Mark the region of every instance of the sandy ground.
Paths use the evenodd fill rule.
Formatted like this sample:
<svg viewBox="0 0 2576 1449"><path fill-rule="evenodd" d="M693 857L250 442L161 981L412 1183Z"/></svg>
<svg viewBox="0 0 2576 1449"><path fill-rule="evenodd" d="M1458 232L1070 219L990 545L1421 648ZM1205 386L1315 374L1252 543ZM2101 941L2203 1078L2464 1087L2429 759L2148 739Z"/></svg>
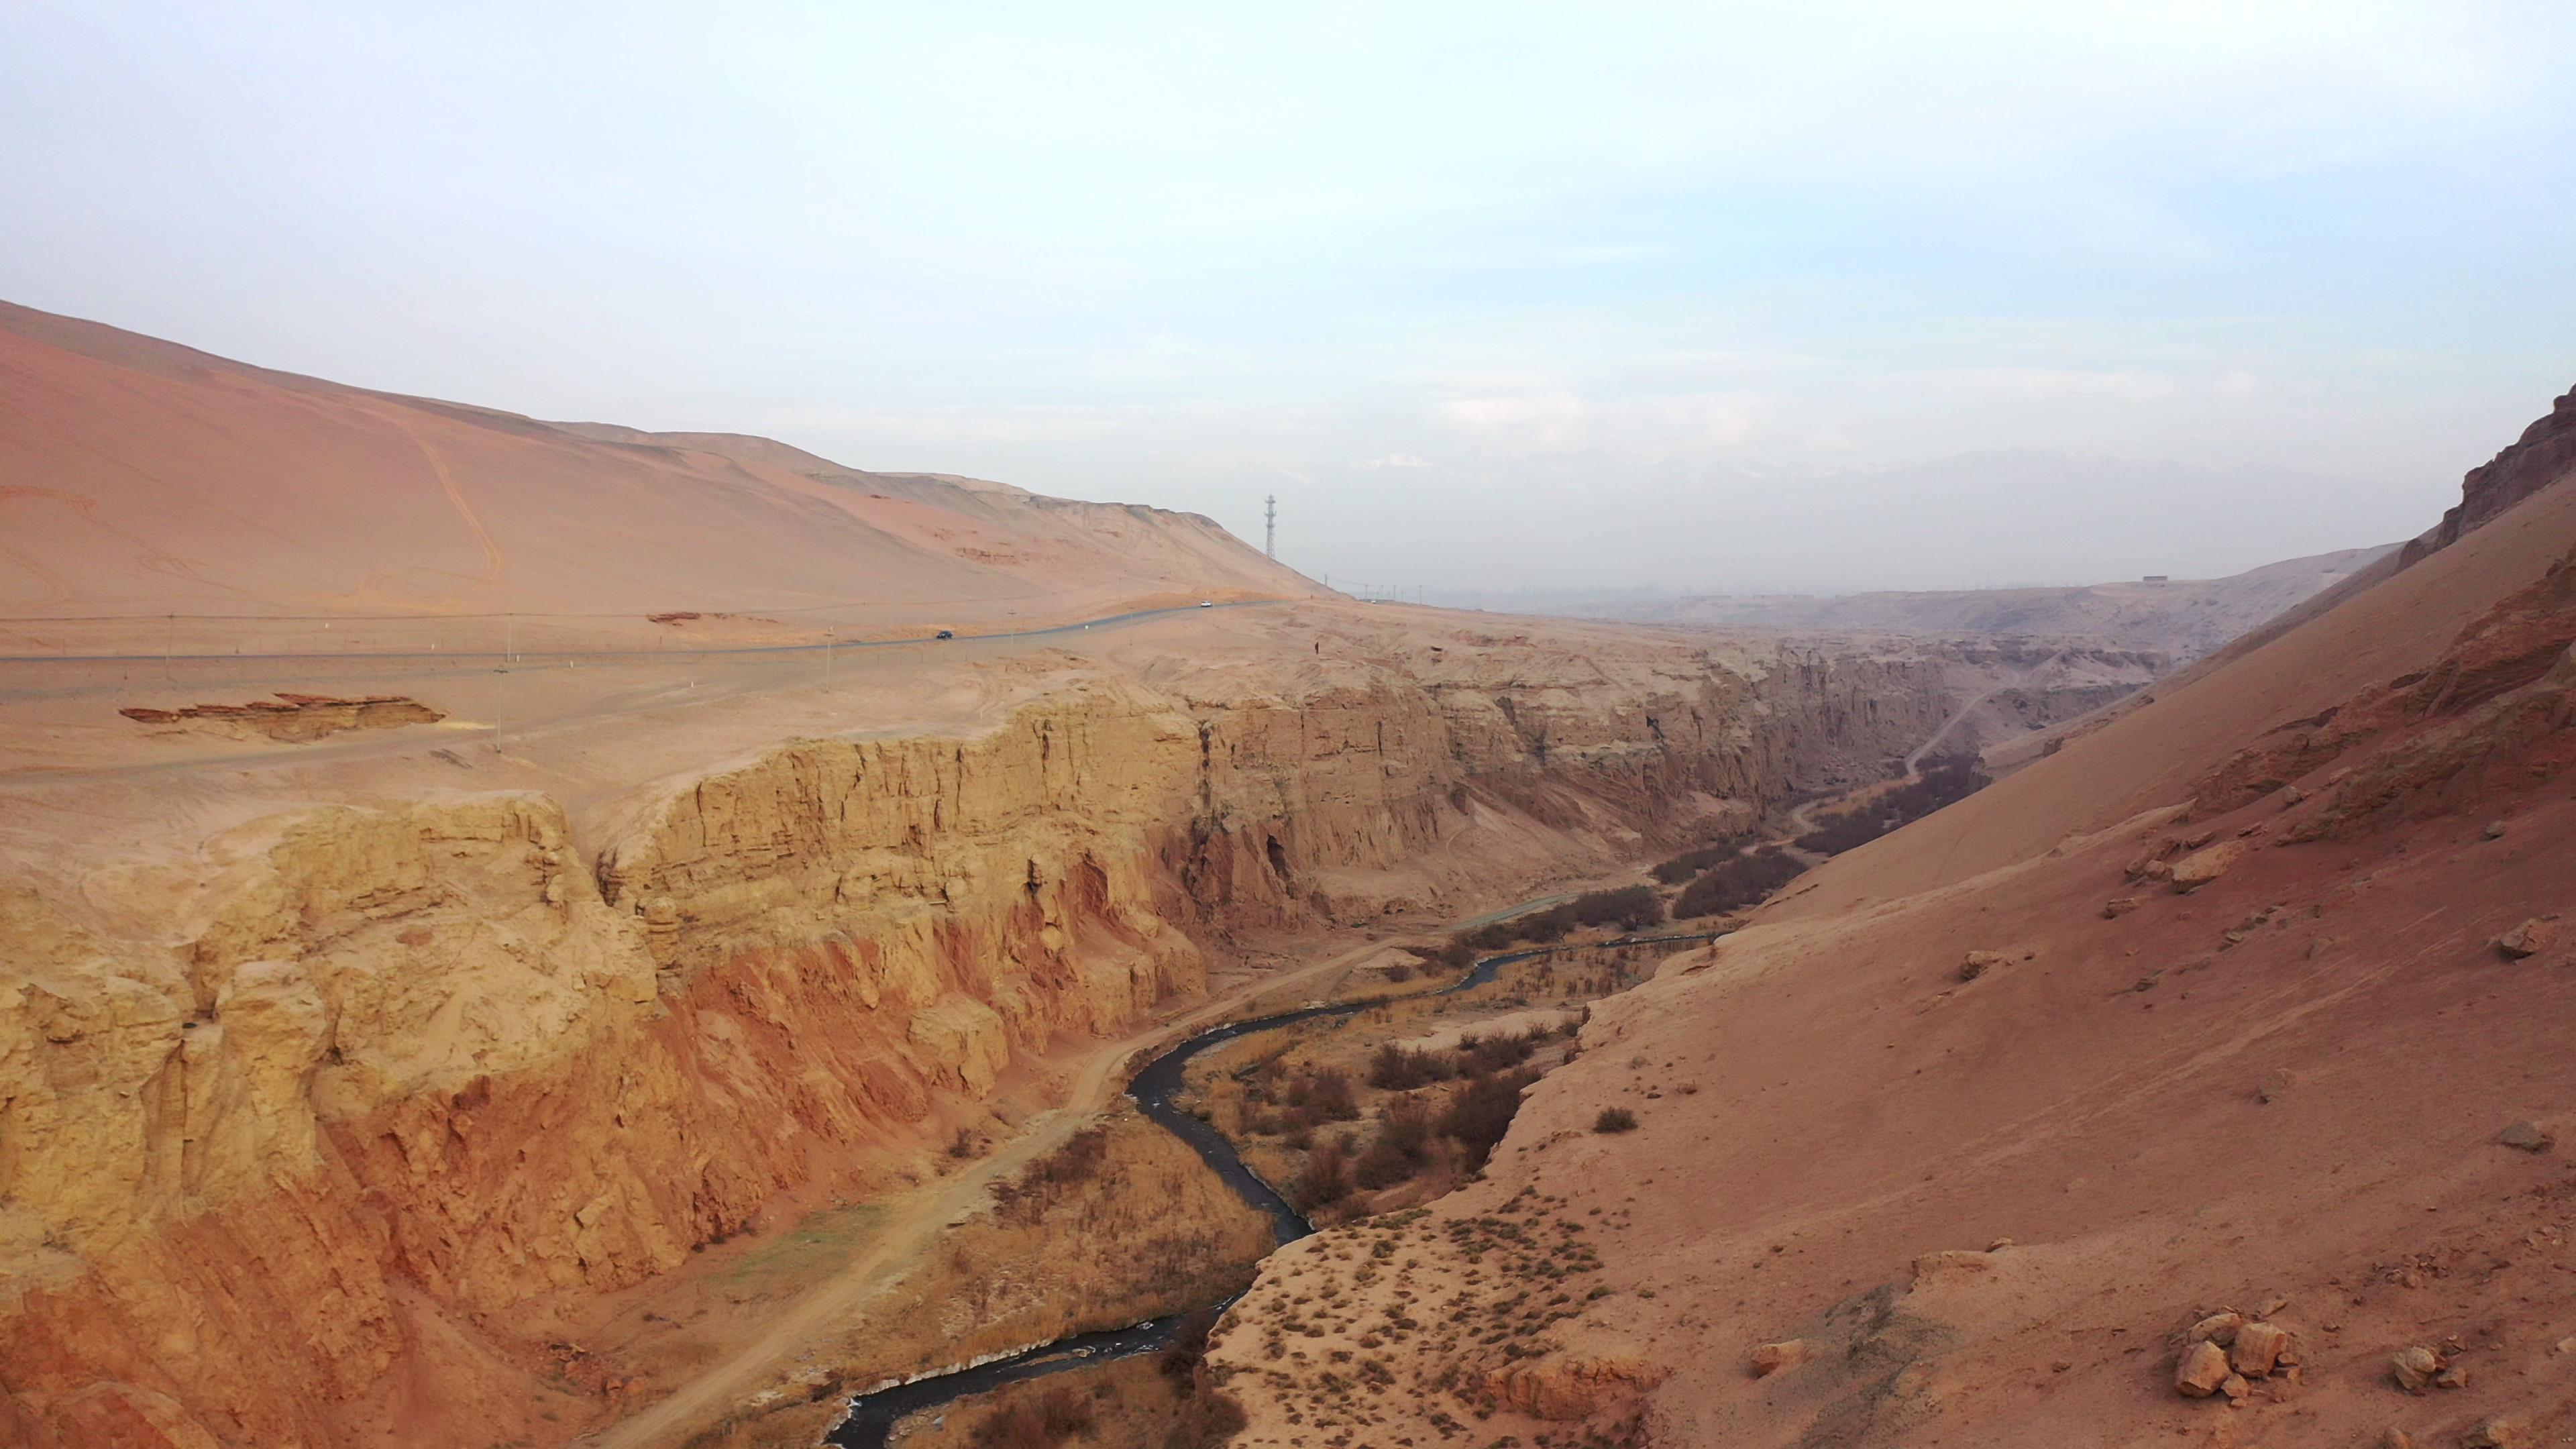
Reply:
<svg viewBox="0 0 2576 1449"><path fill-rule="evenodd" d="M1216 1359L1254 1416L1245 1446L1398 1443L1849 1445L2207 1443L2548 1443L2576 1432L2576 1184L2562 1155L2576 1125L2576 961L2561 943L2518 958L2495 944L2525 921L2576 914L2576 812L2564 685L2576 551L2576 485L2562 483L2377 588L2085 735L1972 798L1812 871L1730 940L1676 959L1650 984L1597 1006L1578 1059L1535 1086L1486 1180L1438 1203L1419 1225L1339 1230L1281 1252L1222 1334ZM2299 1345L2297 1371L2253 1378L2241 1408L2175 1391L2185 1328L2221 1308L2266 1315ZM2534 653L2525 713L2491 714L2423 681L2477 679L2479 639ZM2185 895L2144 870L2225 843L2244 850L2213 882ZM2405 1393L2390 1361L2420 1345L2459 1368L2461 1387ZM2386 807L2345 816L2348 790L2394 790ZM1595 1130L1605 1105L1633 1111L1634 1131ZM1754 1348L1795 1341L1772 1371Z"/></svg>

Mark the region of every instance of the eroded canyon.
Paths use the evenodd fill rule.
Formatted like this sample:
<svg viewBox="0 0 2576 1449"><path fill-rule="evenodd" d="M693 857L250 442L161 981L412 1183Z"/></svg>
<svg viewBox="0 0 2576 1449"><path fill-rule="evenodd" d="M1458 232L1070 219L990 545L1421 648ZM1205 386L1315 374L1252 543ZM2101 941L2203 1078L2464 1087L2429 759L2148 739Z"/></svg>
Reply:
<svg viewBox="0 0 2576 1449"><path fill-rule="evenodd" d="M1991 788L1808 873L1736 934L1594 1003L1570 1051L1456 1191L1325 1232L1268 1260L1194 1379L1242 1407L1244 1444L1881 1442L1945 1427L2171 1417L2163 1368L2132 1361L2186 1307L2351 1295L2356 1334L2400 1332L2359 1281L2401 1252L2451 1253L2438 1278L2524 1232L2536 1274L2564 1257L2545 1155L2473 1156L2504 1114L2563 1126L2565 972L2542 945L2503 1012L2467 958L2564 894L2570 492L2551 428L2476 477L2456 519L2255 642L2130 696L2170 664L2089 640L1754 633L1465 615L1338 598L1188 515L1067 503L944 477L862 474L762 440L579 427L333 387L13 308L0 365L50 422L0 439L62 546L32 570L1 668L0 1431L38 1446L658 1445L750 1427L870 1382L1205 1301L1263 1256L1260 1227L1173 1143L1115 1105L1138 1053L1197 1025L1364 986L1388 949L1534 896L1632 880L1677 850L1779 832L1795 807L2126 699ZM328 497L354 475L386 495L375 516L288 507L240 557L190 558L234 494ZM2566 1297L2533 1290L2534 1308L2457 1305L2448 1332L2522 1354ZM2431 1248L2389 1225L2452 1175L2461 1242ZM1529 1293L1579 1242L1603 1292L1533 1314ZM2211 1144L2234 1163L2285 1155L2304 1178L2200 1188ZM322 701L332 729L240 727L258 695ZM2250 859L2180 895L2172 859L2226 837ZM2254 1411L2357 1432L2369 1415L2280 1393ZM610 493L647 500L609 543L578 504ZM1029 1205L1069 1147L1112 1163ZM1441 1304L1439 1330L1360 1341L1417 1302ZM2259 1119L2239 1100L2275 1069L2300 1086ZM1747 1345L1793 1340L1814 1352L1751 1373Z"/></svg>

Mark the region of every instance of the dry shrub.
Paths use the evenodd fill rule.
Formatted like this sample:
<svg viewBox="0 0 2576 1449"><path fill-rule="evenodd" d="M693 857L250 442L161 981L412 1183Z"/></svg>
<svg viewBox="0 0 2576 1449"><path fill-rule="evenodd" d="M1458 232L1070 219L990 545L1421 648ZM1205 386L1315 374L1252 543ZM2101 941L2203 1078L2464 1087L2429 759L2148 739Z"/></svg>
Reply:
<svg viewBox="0 0 2576 1449"><path fill-rule="evenodd" d="M1520 1103L1522 1090L1537 1079L1537 1073L1524 1069L1470 1079L1448 1102L1435 1124L1435 1131L1459 1144L1466 1169L1479 1170L1506 1133Z"/></svg>
<svg viewBox="0 0 2576 1449"><path fill-rule="evenodd" d="M1729 834L1698 848L1682 853L1655 866L1651 872L1652 878L1665 885L1679 885L1725 859L1737 854L1744 840L1741 834Z"/></svg>
<svg viewBox="0 0 2576 1449"><path fill-rule="evenodd" d="M1090 1429L1095 1421L1091 1405L1069 1388L1057 1387L1030 1398L1024 1398L992 1412L972 1432L970 1441L980 1449L1051 1449Z"/></svg>
<svg viewBox="0 0 2576 1449"><path fill-rule="evenodd" d="M1287 1195L1300 1212L1309 1212L1339 1201L1351 1191L1347 1155L1337 1143L1326 1143L1315 1148L1306 1165L1292 1184Z"/></svg>
<svg viewBox="0 0 2576 1449"><path fill-rule="evenodd" d="M1715 915L1756 904L1802 873L1803 867L1776 847L1766 846L1750 855L1737 857L1707 871L1682 891L1673 905L1676 920Z"/></svg>
<svg viewBox="0 0 2576 1449"><path fill-rule="evenodd" d="M1372 1059L1367 1078L1369 1086L1383 1090L1402 1091L1449 1079L1458 1074L1457 1062L1446 1054L1405 1048L1390 1043L1381 1047Z"/></svg>
<svg viewBox="0 0 2576 1449"><path fill-rule="evenodd" d="M1108 1128L1094 1125L1076 1132L1051 1154L1026 1168L1015 1180L995 1185L993 1194L1004 1219L1021 1224L1033 1223L1077 1188L1097 1175L1107 1155Z"/></svg>

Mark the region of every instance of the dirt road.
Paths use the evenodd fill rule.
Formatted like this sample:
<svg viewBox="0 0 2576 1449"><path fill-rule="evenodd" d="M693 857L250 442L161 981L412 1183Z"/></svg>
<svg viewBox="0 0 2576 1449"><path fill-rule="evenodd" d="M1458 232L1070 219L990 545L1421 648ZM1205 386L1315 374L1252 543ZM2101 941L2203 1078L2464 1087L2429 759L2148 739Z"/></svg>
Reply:
<svg viewBox="0 0 2576 1449"><path fill-rule="evenodd" d="M679 1442L770 1381L799 1348L855 1320L869 1300L892 1285L935 1244L940 1231L981 1200L991 1186L1054 1150L1116 1099L1133 1059L1203 1027L1220 1022L1251 1000L1325 978L1389 949L1392 940L1375 940L1283 974L1255 979L1174 1019L1100 1046L1084 1066L1063 1105L1033 1117L1024 1131L1004 1148L958 1175L887 1203L889 1217L870 1248L838 1272L781 1309L761 1335L652 1406L582 1442L594 1449L655 1449Z"/></svg>

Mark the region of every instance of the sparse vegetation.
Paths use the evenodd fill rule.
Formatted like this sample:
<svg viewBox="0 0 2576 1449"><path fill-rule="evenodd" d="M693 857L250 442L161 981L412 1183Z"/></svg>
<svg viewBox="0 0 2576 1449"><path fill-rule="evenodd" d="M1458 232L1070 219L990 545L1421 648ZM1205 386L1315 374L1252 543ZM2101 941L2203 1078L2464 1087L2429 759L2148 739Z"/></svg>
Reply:
<svg viewBox="0 0 2576 1449"><path fill-rule="evenodd" d="M1845 811L1824 817L1817 829L1799 837L1797 843L1802 849L1833 855L1858 846L1966 797L1992 781L1980 771L1975 755L1939 758L1923 765L1917 779Z"/></svg>
<svg viewBox="0 0 2576 1449"><path fill-rule="evenodd" d="M1616 1134L1634 1130L1638 1124L1634 1114L1630 1109L1613 1107L1604 1109L1596 1116L1592 1131L1602 1134Z"/></svg>
<svg viewBox="0 0 2576 1449"><path fill-rule="evenodd" d="M1538 1073L1524 1069L1471 1078L1450 1100L1436 1122L1436 1131L1459 1144L1467 1170L1480 1170L1496 1144L1500 1143L1519 1107L1522 1090L1537 1079Z"/></svg>
<svg viewBox="0 0 2576 1449"><path fill-rule="evenodd" d="M1656 865L1650 873L1657 882L1668 886L1681 884L1695 877L1712 866L1738 854L1745 839L1742 834L1730 834L1705 845L1683 853Z"/></svg>
<svg viewBox="0 0 2576 1449"><path fill-rule="evenodd" d="M1068 1386L1054 1386L1032 1397L1016 1400L992 1411L973 1429L969 1441L980 1449L1051 1449L1091 1429L1096 1421L1090 1403Z"/></svg>
<svg viewBox="0 0 2576 1449"><path fill-rule="evenodd" d="M1776 846L1767 846L1721 863L1700 876L1681 891L1672 908L1675 919L1689 919L1722 914L1758 903L1800 874L1803 868Z"/></svg>

